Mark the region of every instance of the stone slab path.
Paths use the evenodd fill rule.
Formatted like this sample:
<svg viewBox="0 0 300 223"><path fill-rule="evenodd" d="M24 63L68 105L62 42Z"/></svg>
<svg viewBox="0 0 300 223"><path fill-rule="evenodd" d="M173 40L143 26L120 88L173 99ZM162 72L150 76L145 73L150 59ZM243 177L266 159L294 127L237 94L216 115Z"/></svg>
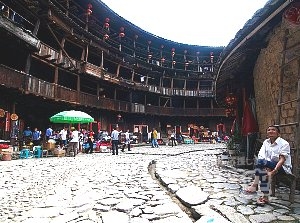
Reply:
<svg viewBox="0 0 300 223"><path fill-rule="evenodd" d="M240 192L253 180L249 171L232 168L218 158L224 149L224 144L190 144L171 147L166 145L156 149L150 146L134 147L131 152L120 153L117 157L107 153L81 154L75 157L69 157L35 158L0 162L1 167L0 188L1 204L0 222L7 223L11 222L34 223L144 223L191 223L214 222L223 223L230 222L237 223L252 222L256 223L265 222L283 222L292 223L300 221L300 196L298 190L295 201L292 205L288 200L288 188L282 187L277 189L277 196L271 199L271 203L263 207L257 206L255 202L260 194L246 195Z"/></svg>

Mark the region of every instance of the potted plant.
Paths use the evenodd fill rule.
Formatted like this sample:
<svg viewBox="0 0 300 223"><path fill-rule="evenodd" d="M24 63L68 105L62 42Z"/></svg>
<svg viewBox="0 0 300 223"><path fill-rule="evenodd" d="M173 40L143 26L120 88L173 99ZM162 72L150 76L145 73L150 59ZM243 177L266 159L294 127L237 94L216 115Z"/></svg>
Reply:
<svg viewBox="0 0 300 223"><path fill-rule="evenodd" d="M235 155L235 147L233 137L232 137L227 141L226 145L228 153L230 156Z"/></svg>
<svg viewBox="0 0 300 223"><path fill-rule="evenodd" d="M237 156L239 153L239 147L241 139L241 135L239 133L235 132L235 134L230 138L229 139L227 142L227 149L230 156Z"/></svg>

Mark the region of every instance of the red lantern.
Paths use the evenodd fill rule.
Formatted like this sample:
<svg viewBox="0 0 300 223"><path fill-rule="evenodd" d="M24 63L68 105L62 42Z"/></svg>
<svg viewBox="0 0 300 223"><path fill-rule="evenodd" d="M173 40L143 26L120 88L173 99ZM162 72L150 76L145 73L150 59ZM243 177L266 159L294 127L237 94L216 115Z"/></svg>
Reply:
<svg viewBox="0 0 300 223"><path fill-rule="evenodd" d="M88 17L89 16L92 14L92 10L91 9L87 9L86 14L87 12Z"/></svg>
<svg viewBox="0 0 300 223"><path fill-rule="evenodd" d="M230 108L226 108L225 111L226 116L229 116L231 112L231 109Z"/></svg>
<svg viewBox="0 0 300 223"><path fill-rule="evenodd" d="M106 41L109 37L109 35L107 34L106 35L105 33L104 38Z"/></svg>
<svg viewBox="0 0 300 223"><path fill-rule="evenodd" d="M122 38L125 36L124 29L124 27L120 27L120 30L119 37Z"/></svg>
<svg viewBox="0 0 300 223"><path fill-rule="evenodd" d="M225 111L225 113L227 117L230 116L234 116L235 115L235 111L234 108L226 108Z"/></svg>
<svg viewBox="0 0 300 223"><path fill-rule="evenodd" d="M89 3L87 6L87 8L86 12L89 17L92 13L92 4Z"/></svg>
<svg viewBox="0 0 300 223"><path fill-rule="evenodd" d="M236 104L237 100L237 98L234 94L230 93L225 99L225 102L227 106L234 106Z"/></svg>
<svg viewBox="0 0 300 223"><path fill-rule="evenodd" d="M119 113L117 116L118 121L120 121L122 117Z"/></svg>
<svg viewBox="0 0 300 223"><path fill-rule="evenodd" d="M172 58L175 54L175 48L173 48L172 47L171 52Z"/></svg>

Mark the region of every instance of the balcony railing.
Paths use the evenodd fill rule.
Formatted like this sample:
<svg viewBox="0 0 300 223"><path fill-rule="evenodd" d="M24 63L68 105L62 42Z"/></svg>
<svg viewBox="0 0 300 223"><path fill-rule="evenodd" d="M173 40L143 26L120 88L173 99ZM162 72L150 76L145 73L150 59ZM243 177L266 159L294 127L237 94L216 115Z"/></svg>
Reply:
<svg viewBox="0 0 300 223"><path fill-rule="evenodd" d="M32 94L46 98L55 100L64 101L68 103L78 104L96 108L99 109L104 109L114 111L118 111L130 113L139 113L166 116L225 116L225 110L222 108L213 109L209 108L182 108L166 107L147 105L140 104L100 97L71 89L52 83L47 82L32 76L16 70L14 70L3 65L0 65L0 85L10 88L17 89L28 94Z"/></svg>
<svg viewBox="0 0 300 223"><path fill-rule="evenodd" d="M134 86L137 90L149 91L154 93L159 94L170 96L178 96L201 97L213 97L215 92L209 87L201 88L198 90L194 90L182 89L163 87L152 85L142 85L141 83L137 83L130 80L116 77L111 73L108 72L104 69L100 67L90 63L86 62L81 64L82 62L71 59L63 55L59 60L59 52L49 46L42 44L39 51L36 55L49 61L60 65L65 68L79 71L83 73L87 73L87 74L101 78L112 83L118 84L129 88Z"/></svg>
<svg viewBox="0 0 300 223"><path fill-rule="evenodd" d="M29 75L26 75L25 78L25 88L27 93L31 93L49 98L54 98L55 96L54 85L45 81L35 78Z"/></svg>
<svg viewBox="0 0 300 223"><path fill-rule="evenodd" d="M40 45L40 40L39 40L32 34L35 27L31 22L27 20L19 14L4 4L4 3L0 2L0 8L1 6L0 15L0 29L6 30L6 32L9 32L11 36L16 36L18 39L23 40L26 44L23 45L27 46L35 51L39 49Z"/></svg>

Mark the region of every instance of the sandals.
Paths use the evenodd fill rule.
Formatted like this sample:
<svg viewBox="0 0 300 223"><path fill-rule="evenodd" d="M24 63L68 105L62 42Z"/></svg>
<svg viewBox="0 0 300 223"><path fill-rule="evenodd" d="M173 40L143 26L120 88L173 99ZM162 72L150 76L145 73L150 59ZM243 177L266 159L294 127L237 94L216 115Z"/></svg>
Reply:
<svg viewBox="0 0 300 223"><path fill-rule="evenodd" d="M265 204L269 204L269 201L267 197L261 196L263 197L259 197L257 200L257 204L260 206L264 206Z"/></svg>

